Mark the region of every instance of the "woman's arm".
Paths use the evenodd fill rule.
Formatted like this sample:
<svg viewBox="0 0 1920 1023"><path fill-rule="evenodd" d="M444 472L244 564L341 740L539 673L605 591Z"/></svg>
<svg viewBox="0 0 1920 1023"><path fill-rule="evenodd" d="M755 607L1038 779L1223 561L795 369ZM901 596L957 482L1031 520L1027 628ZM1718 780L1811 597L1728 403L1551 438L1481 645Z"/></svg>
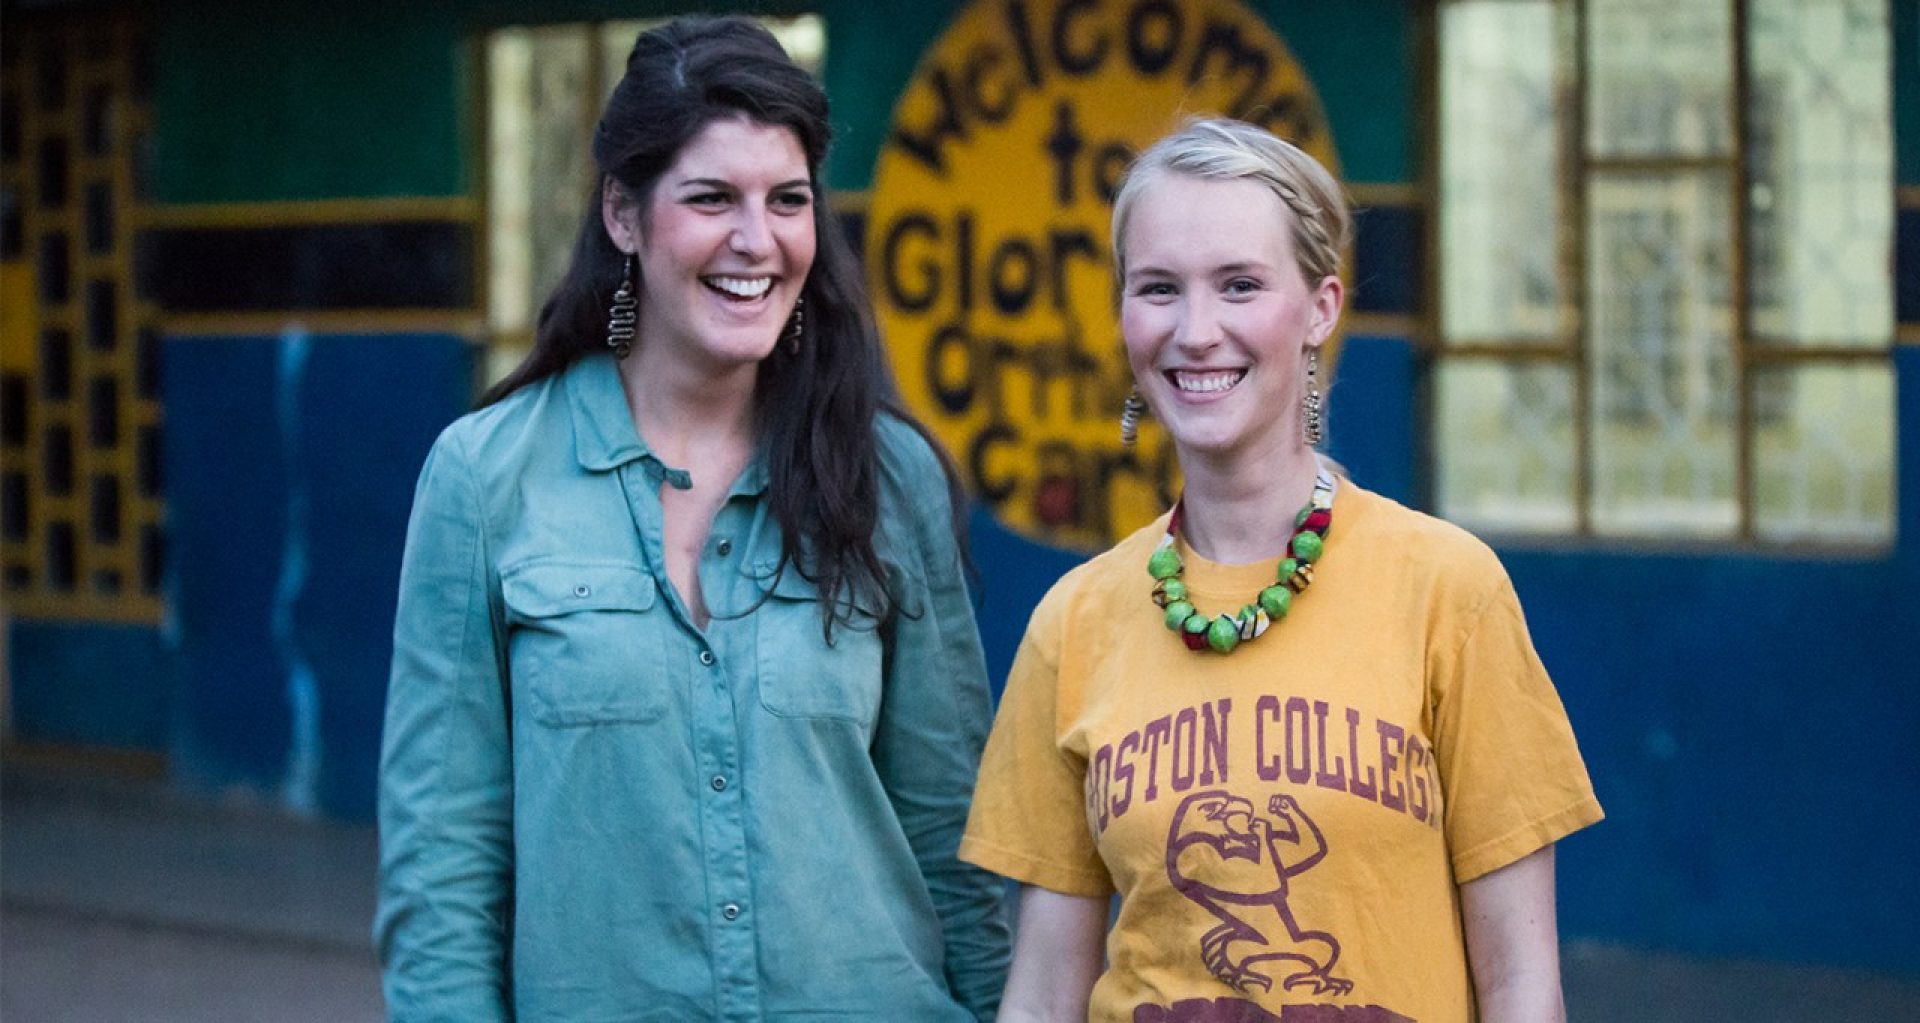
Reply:
<svg viewBox="0 0 1920 1023"><path fill-rule="evenodd" d="M403 560L383 741L379 801L381 856L375 941L383 965L386 1002L392 1020L509 1020L508 961L512 850L512 780L504 672L492 608L489 561L478 486L456 433L448 431L430 454L417 489Z"/></svg>
<svg viewBox="0 0 1920 1023"><path fill-rule="evenodd" d="M931 449L904 425L898 425L891 469L901 474L893 490L898 499L881 505L889 534L903 545L895 551L915 578L902 579L902 603L891 623L880 714L870 750L874 765L912 848L941 925L946 955L946 979L955 999L981 1021L993 1020L1004 983L1009 951L1002 879L958 859L957 852L968 814L981 752L993 714L983 651L954 536L943 475Z"/></svg>
<svg viewBox="0 0 1920 1023"><path fill-rule="evenodd" d="M1092 987L1102 970L1104 941L1109 917L1109 899L1067 895L1032 886L1022 886L1012 963L1002 1004L1000 1023L1076 1023L1086 1020Z"/></svg>
<svg viewBox="0 0 1920 1023"><path fill-rule="evenodd" d="M1554 847L1550 844L1517 861L1459 886L1469 963L1483 1023L1561 1023L1565 1018L1559 965L1554 876Z"/></svg>

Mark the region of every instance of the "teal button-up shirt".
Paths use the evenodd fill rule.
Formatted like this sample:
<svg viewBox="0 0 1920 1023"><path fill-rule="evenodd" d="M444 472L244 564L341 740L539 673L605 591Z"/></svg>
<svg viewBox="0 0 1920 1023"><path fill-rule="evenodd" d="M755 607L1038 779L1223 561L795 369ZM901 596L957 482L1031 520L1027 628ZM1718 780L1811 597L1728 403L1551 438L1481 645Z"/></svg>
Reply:
<svg viewBox="0 0 1920 1023"><path fill-rule="evenodd" d="M882 464L881 527L876 542L902 606L884 621L864 607L824 642L816 588L792 568L776 576L781 534L769 511L765 463L750 463L716 517L697 569L712 621L699 630L665 576L659 491L669 472L636 433L611 359L594 355L448 427L421 472L404 560L381 768L381 882L375 933L395 1020L817 1020L966 1021L992 1018L1007 961L1000 881L955 859L990 711L982 652L952 533L944 479L934 453L910 427L887 416L876 425Z"/></svg>

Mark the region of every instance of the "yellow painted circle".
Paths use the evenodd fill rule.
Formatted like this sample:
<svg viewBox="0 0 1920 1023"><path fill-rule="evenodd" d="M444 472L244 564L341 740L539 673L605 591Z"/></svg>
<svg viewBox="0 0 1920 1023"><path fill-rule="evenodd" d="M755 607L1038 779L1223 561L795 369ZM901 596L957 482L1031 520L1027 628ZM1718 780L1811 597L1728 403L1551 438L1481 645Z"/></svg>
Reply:
<svg viewBox="0 0 1920 1023"><path fill-rule="evenodd" d="M1120 444L1117 420L1131 383L1116 322L1108 243L1112 187L1133 154L1192 115L1228 114L1263 124L1336 169L1333 145L1317 95L1287 48L1257 16L1235 0L977 0L962 12L926 54L896 106L874 175L865 240L868 281L907 404L952 450L972 491L1003 525L1043 542L1084 549L1104 548L1163 511L1177 485L1172 447L1150 420L1131 451Z"/></svg>

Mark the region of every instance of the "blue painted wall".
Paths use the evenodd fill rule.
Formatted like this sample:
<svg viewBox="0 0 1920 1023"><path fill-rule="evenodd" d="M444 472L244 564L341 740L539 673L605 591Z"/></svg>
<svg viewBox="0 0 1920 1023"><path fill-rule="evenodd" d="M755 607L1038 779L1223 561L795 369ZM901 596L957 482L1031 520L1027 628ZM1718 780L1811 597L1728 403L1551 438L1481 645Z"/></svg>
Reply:
<svg viewBox="0 0 1920 1023"><path fill-rule="evenodd" d="M159 630L148 626L37 620L23 620L10 623L7 646L10 716L15 733L47 742L105 746L150 752L161 752L166 742L165 724L171 680Z"/></svg>
<svg viewBox="0 0 1920 1023"><path fill-rule="evenodd" d="M170 593L180 680L173 704L169 752L176 777L193 789L244 787L271 792L293 807L358 818L370 817L400 554L417 471L437 431L471 405L474 354L465 341L445 336L320 337L291 335L278 338L170 338L165 344L169 526L176 563L183 566Z"/></svg>

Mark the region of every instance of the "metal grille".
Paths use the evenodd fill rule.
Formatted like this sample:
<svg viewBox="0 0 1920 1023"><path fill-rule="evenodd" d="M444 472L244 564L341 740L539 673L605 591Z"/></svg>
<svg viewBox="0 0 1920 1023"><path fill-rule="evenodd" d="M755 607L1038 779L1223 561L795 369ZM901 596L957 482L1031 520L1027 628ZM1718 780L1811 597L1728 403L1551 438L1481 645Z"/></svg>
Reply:
<svg viewBox="0 0 1920 1023"><path fill-rule="evenodd" d="M14 19L6 28L0 86L0 371L0 585L11 613L28 616L136 621L157 621L163 549L158 352L155 312L134 292L134 242L148 133L146 44L139 23L125 13Z"/></svg>

